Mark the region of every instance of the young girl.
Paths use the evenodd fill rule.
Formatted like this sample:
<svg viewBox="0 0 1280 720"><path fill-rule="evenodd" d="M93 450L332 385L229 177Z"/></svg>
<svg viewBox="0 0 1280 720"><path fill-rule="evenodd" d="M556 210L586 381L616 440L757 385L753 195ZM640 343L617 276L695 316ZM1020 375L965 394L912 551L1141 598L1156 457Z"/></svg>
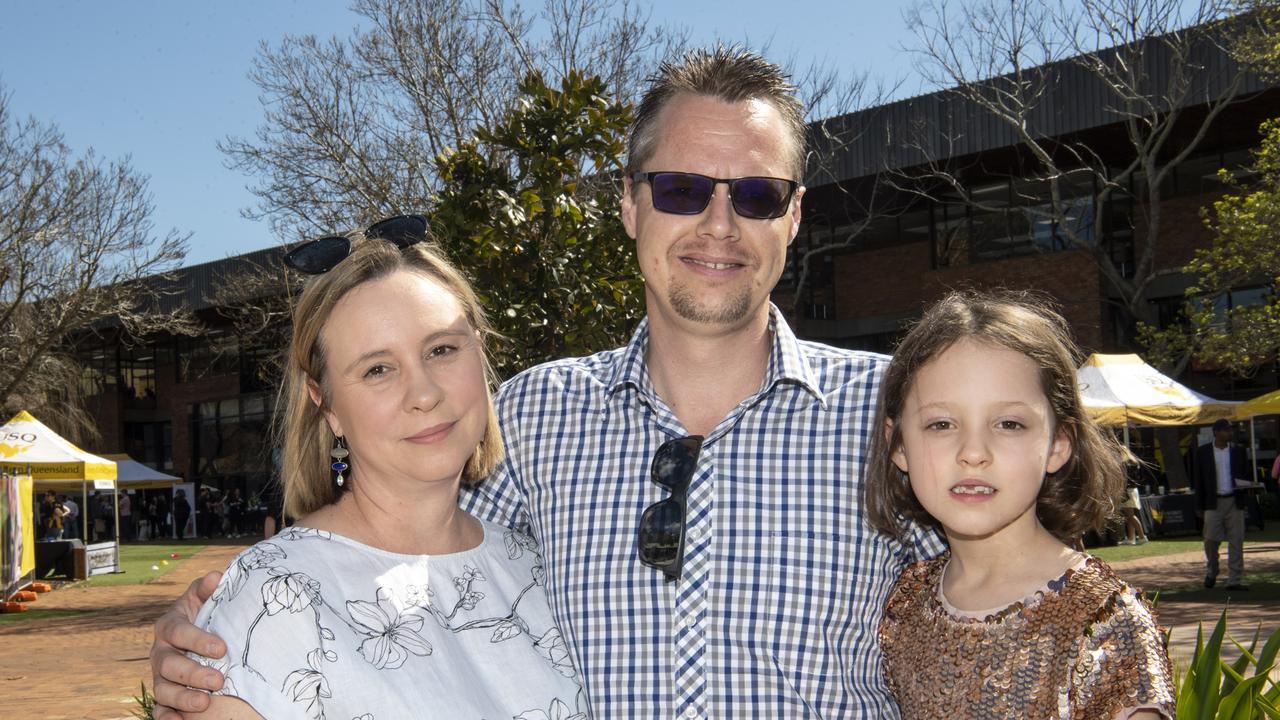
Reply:
<svg viewBox="0 0 1280 720"><path fill-rule="evenodd" d="M1071 541L1110 518L1125 483L1122 462L1126 451L1084 415L1075 377L1077 351L1062 318L1026 296L955 293L931 308L898 348L883 383L880 411L884 431L874 436L867 486L869 520L880 530L905 539L907 520L943 530L951 550L904 570L889 598L880 631L888 681L905 718L1041 718L1173 720L1175 698L1163 639L1148 602L1101 561L1070 548Z"/></svg>

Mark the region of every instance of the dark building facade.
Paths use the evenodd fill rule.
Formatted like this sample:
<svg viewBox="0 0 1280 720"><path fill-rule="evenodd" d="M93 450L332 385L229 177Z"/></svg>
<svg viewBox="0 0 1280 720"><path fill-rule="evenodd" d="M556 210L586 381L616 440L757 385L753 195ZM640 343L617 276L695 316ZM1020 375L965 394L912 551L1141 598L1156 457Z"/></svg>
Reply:
<svg viewBox="0 0 1280 720"><path fill-rule="evenodd" d="M263 298L236 293L237 285L269 274L262 270L280 262L281 251L275 248L181 269L170 277L154 279L169 291L162 303L191 310L204 328L198 335L153 337L141 342L127 340L110 327L78 345L83 368L81 394L97 420L104 451L125 452L140 462L205 486L227 490L238 487L247 499L259 495L273 475L271 424L276 398L273 370L279 351L279 327L271 332L251 332L235 322L236 315L219 306L219 298L234 297L250 304Z"/></svg>

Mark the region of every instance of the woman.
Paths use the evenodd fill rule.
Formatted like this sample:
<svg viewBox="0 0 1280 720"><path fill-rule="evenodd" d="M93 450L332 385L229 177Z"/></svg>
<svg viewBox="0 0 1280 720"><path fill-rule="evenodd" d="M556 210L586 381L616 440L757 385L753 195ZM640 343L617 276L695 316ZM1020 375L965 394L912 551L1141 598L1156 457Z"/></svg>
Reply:
<svg viewBox="0 0 1280 720"><path fill-rule="evenodd" d="M65 507L59 502L53 491L49 491L45 494L41 509L41 514L45 531L44 540L49 541L61 540L63 535L63 525L67 512Z"/></svg>
<svg viewBox="0 0 1280 720"><path fill-rule="evenodd" d="M468 515L456 505L461 482L482 479L500 459L501 441L489 395L490 373L482 339L490 331L471 288L455 269L422 243L404 247L356 236L351 254L307 286L297 306L283 392L284 509L298 524L246 550L230 566L196 624L225 638L229 650L222 661L202 660L227 675L223 692L201 718L495 718L520 716L585 717L586 704L546 602L540 551L530 538Z"/></svg>

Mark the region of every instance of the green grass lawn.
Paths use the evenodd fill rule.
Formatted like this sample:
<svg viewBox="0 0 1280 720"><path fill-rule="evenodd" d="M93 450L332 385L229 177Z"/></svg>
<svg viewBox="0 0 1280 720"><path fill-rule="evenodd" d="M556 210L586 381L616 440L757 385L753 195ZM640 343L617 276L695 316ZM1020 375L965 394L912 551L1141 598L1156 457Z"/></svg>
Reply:
<svg viewBox="0 0 1280 720"><path fill-rule="evenodd" d="M205 548L205 544L177 543L129 543L121 545L121 569L125 572L97 575L75 584L75 587L101 587L144 583L167 574L188 558ZM156 566L159 570L151 570L152 566ZM176 552L177 558L170 557Z"/></svg>
<svg viewBox="0 0 1280 720"><path fill-rule="evenodd" d="M1199 534L1169 538L1153 538L1148 544L1133 546L1110 546L1089 548L1088 552L1109 563L1187 552L1203 552L1203 542ZM1280 523L1272 519L1264 531L1252 530L1248 531L1245 537L1246 547L1251 543L1267 542L1271 543L1280 542ZM1225 557L1226 548L1224 543L1221 550Z"/></svg>
<svg viewBox="0 0 1280 720"><path fill-rule="evenodd" d="M95 611L63 609L46 609L38 608L38 602L28 605L28 611L23 613L0 613L0 626L43 619L65 617L80 615Z"/></svg>
<svg viewBox="0 0 1280 720"><path fill-rule="evenodd" d="M66 587L102 587L144 583L166 575L195 553L203 549L206 545L180 542L160 543L127 543L121 546L121 567L125 572L93 576L83 581L71 584ZM41 609L38 601L28 605L28 611L23 613L0 614L0 625L19 623L43 619L77 615L94 611ZM151 570L154 565L159 570ZM173 558L174 552L179 557Z"/></svg>

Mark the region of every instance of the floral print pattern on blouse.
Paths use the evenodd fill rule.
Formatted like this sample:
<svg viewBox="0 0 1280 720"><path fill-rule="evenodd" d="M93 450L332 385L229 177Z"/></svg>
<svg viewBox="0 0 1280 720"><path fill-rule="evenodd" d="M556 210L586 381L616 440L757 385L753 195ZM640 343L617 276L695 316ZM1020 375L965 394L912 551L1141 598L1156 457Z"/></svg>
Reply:
<svg viewBox="0 0 1280 720"><path fill-rule="evenodd" d="M485 538L477 548L447 555L415 556L387 552L326 531L294 526L245 550L230 564L213 596L201 610L195 624L225 639L229 652L220 660L192 656L227 676L222 693L242 698L264 717L342 720L387 720L404 717L491 720L587 720L589 708L563 638L553 622L543 588L545 573L539 546L527 535L484 521Z"/></svg>

